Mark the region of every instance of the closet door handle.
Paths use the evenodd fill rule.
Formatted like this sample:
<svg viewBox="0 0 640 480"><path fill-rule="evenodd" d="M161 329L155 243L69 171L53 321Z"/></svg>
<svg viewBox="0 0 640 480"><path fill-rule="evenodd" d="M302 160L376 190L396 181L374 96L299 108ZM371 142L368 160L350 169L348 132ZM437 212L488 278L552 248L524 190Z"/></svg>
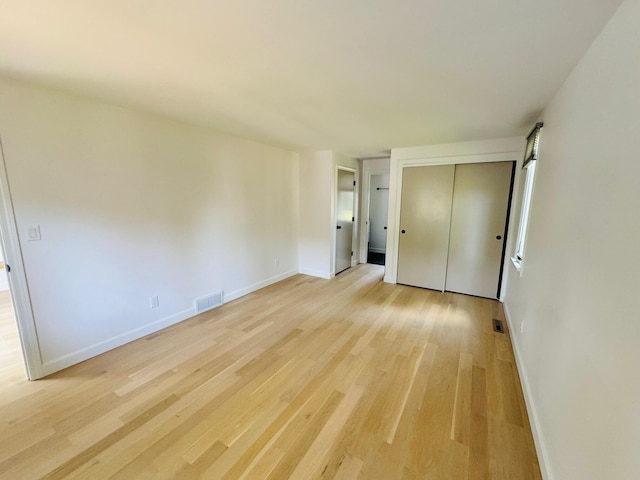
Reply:
<svg viewBox="0 0 640 480"><path fill-rule="evenodd" d="M501 237L503 236L500 235L496 236L496 238L497 240L501 240L503 238Z"/></svg>

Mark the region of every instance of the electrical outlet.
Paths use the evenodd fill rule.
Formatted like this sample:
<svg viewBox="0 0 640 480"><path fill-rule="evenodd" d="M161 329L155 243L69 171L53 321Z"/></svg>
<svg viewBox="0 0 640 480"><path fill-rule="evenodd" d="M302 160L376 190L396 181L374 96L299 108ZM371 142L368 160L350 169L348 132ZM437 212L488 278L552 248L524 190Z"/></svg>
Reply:
<svg viewBox="0 0 640 480"><path fill-rule="evenodd" d="M520 333L524 333L525 329L525 322L523 319L521 322L520 329Z"/></svg>
<svg viewBox="0 0 640 480"><path fill-rule="evenodd" d="M41 236L40 227L39 225L32 225L27 227L27 241L37 241L41 240Z"/></svg>
<svg viewBox="0 0 640 480"><path fill-rule="evenodd" d="M279 259L277 256L274 260L274 266L277 267L279 266Z"/></svg>
<svg viewBox="0 0 640 480"><path fill-rule="evenodd" d="M159 297L157 296L153 296L149 298L150 308L155 308L159 307Z"/></svg>

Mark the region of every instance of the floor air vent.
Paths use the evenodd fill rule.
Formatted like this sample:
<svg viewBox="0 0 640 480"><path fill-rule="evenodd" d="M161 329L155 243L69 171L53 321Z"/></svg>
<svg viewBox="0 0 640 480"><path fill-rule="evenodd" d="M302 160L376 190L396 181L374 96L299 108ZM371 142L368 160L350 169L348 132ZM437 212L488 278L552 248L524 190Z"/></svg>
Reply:
<svg viewBox="0 0 640 480"><path fill-rule="evenodd" d="M504 333L504 329L503 324L501 320L493 319L493 330L496 332L500 333Z"/></svg>
<svg viewBox="0 0 640 480"><path fill-rule="evenodd" d="M223 304L223 293L224 292L221 291L205 296L194 299L194 304L196 313L200 313L214 308L219 306Z"/></svg>

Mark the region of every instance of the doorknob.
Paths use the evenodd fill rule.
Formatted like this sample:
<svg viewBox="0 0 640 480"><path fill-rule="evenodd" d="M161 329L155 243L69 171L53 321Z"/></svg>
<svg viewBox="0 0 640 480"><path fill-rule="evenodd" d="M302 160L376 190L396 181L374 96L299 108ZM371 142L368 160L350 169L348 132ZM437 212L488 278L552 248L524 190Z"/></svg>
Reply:
<svg viewBox="0 0 640 480"><path fill-rule="evenodd" d="M406 232L404 229L400 232L403 234Z"/></svg>
<svg viewBox="0 0 640 480"><path fill-rule="evenodd" d="M339 225L338 224L337 229L341 229L343 227Z"/></svg>
<svg viewBox="0 0 640 480"><path fill-rule="evenodd" d="M387 229L386 225L384 228L383 226L384 230L388 230Z"/></svg>
<svg viewBox="0 0 640 480"><path fill-rule="evenodd" d="M499 235L497 236L496 237L497 240L501 240L502 238L503 237Z"/></svg>

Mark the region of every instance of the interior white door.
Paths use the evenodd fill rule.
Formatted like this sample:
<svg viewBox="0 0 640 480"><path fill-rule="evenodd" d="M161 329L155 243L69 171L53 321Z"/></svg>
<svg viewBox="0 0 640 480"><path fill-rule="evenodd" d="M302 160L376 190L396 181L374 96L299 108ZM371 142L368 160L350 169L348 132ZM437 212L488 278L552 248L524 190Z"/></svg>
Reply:
<svg viewBox="0 0 640 480"><path fill-rule="evenodd" d="M486 163L456 165L449 248L446 283L446 290L461 293L496 299L502 261L505 230L513 165L512 162Z"/></svg>
<svg viewBox="0 0 640 480"><path fill-rule="evenodd" d="M351 262L353 242L354 204L355 197L354 192L354 183L355 177L354 172L340 169L338 171L336 213L337 224L336 231L335 274L340 273L351 266Z"/></svg>
<svg viewBox="0 0 640 480"><path fill-rule="evenodd" d="M400 230L398 249L398 270L397 279L398 283L444 291L445 285L454 175L455 165L404 167L403 173L401 201Z"/></svg>

